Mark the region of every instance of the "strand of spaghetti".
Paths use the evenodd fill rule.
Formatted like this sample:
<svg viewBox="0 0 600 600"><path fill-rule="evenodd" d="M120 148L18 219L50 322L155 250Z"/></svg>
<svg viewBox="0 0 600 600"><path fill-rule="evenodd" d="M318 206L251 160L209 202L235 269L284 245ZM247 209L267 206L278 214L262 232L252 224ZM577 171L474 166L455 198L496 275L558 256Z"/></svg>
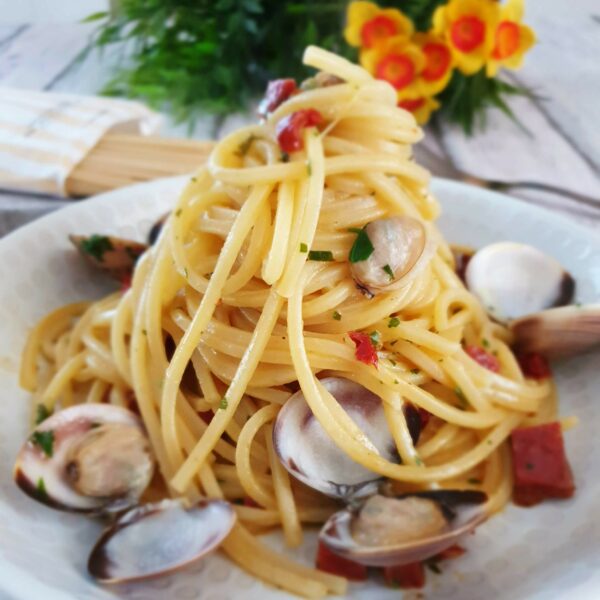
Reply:
<svg viewBox="0 0 600 600"><path fill-rule="evenodd" d="M36 362L44 336L53 337L68 327L68 325L72 318L81 314L90 306L90 302L79 302L66 305L53 311L40 320L32 330L29 335L22 354L19 376L19 385L23 388L29 391L33 391L37 385L37 377Z"/></svg>
<svg viewBox="0 0 600 600"><path fill-rule="evenodd" d="M175 436L175 404L177 392L185 369L195 349L200 341L204 329L210 320L220 297L224 285L244 241L262 205L269 196L272 186L268 185L254 189L240 211L239 215L223 246L220 257L199 307L176 349L166 372L160 407L161 413L161 426L164 437ZM189 469L191 457L180 468L179 473L187 465L187 476L178 478L180 485L184 481L190 482L192 473ZM198 467L206 458L206 453L197 464ZM233 411L227 413L230 419ZM185 487L178 487L183 493ZM214 446L215 439L208 451Z"/></svg>
<svg viewBox="0 0 600 600"><path fill-rule="evenodd" d="M82 368L86 361L86 352L80 352L66 361L53 377L41 396L41 403L45 405L47 409L52 410L61 393L63 392L78 371Z"/></svg>
<svg viewBox="0 0 600 600"><path fill-rule="evenodd" d="M273 442L273 425L269 425L265 431L265 438L267 450L269 457L274 489L283 527L284 535L287 546L293 548L301 545L303 538L301 525L295 500L292 492L289 475L282 465L274 449Z"/></svg>
<svg viewBox="0 0 600 600"><path fill-rule="evenodd" d="M262 277L265 283L272 286L281 277L286 262L287 252L286 242L290 238L292 225L292 220L294 208L294 195L295 187L292 181L283 181L278 188L277 203L275 222L271 246L264 264L262 272Z"/></svg>
<svg viewBox="0 0 600 600"><path fill-rule="evenodd" d="M304 201L305 206L298 232L298 247L289 249L287 263L282 277L277 287L278 293L287 298L292 292L298 280L300 273L308 258L308 252L312 246L317 226L323 196L324 178L324 159L322 142L320 136L316 135L317 130L313 128L307 128L304 132L304 144L306 149L308 174L308 184Z"/></svg>
<svg viewBox="0 0 600 600"><path fill-rule="evenodd" d="M117 306L114 317L110 325L110 346L114 359L115 364L122 378L132 387L131 367L128 353L126 337L131 326L132 314L132 294L128 290Z"/></svg>
<svg viewBox="0 0 600 600"><path fill-rule="evenodd" d="M251 457L252 444L257 433L267 423L274 419L278 411L278 406L265 406L257 411L246 423L243 427L236 446L235 457L235 463L239 480L247 495L260 505L269 508L275 508L277 504L276 500L270 492L263 487L254 475L252 470Z"/></svg>
<svg viewBox="0 0 600 600"><path fill-rule="evenodd" d="M238 368L226 394L226 406L215 414L202 438L172 479L171 484L174 489L183 492L186 488L194 474L203 463L230 421L259 362L283 304L283 300L273 289L264 308L247 349L239 364ZM163 408L165 401L163 395ZM183 339L179 347L183 345Z"/></svg>

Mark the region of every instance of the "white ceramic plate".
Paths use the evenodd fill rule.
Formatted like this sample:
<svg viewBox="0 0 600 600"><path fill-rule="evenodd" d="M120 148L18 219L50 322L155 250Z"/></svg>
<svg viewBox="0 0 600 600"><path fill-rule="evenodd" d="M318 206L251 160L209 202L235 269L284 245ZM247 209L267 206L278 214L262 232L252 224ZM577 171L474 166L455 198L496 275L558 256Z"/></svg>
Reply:
<svg viewBox="0 0 600 600"><path fill-rule="evenodd" d="M289 597L285 593L265 587L217 554L178 575L145 584L100 589L86 577L86 559L100 526L85 519L43 508L22 494L11 481L11 471L15 454L27 434L28 397L17 385L18 360L28 330L43 314L67 302L98 297L103 290L96 277L73 252L66 238L69 233L107 232L143 240L153 220L171 206L183 180L172 179L116 191L53 213L0 241L0 531L0 600L95 600L119 597L138 600L227 600L231 598L266 600ZM574 500L548 503L530 510L511 506L483 526L467 542L468 554L445 565L443 575L428 574L427 599L494 600L600 599L600 484L598 462L600 458L600 382L598 378L598 354L563 363L556 370L563 414L578 414L582 424L565 438L578 489ZM440 224L449 241L476 246L507 239L531 243L557 258L577 278L577 301L588 302L600 299L600 241L597 235L558 216L498 194L438 179L433 187L445 210ZM399 592L372 584L352 585L349 597L373 600L399 597ZM296 555L309 564L315 559L314 536Z"/></svg>

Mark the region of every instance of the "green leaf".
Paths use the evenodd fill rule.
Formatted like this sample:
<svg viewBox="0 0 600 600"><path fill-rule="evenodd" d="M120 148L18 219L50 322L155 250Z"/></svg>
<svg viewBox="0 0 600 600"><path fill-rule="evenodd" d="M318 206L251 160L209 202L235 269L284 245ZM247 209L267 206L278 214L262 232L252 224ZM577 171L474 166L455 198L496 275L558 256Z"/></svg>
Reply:
<svg viewBox="0 0 600 600"><path fill-rule="evenodd" d="M390 280L393 280L394 278L394 274L392 269L389 264L387 264L383 267L383 271L389 276Z"/></svg>
<svg viewBox="0 0 600 600"><path fill-rule="evenodd" d="M104 253L107 251L113 250L113 245L109 238L101 235L94 234L84 239L80 242L80 248L82 252L91 256L99 262L103 262Z"/></svg>
<svg viewBox="0 0 600 600"><path fill-rule="evenodd" d="M315 251L311 250L308 254L308 260L317 261L334 261L333 255L331 251Z"/></svg>
<svg viewBox="0 0 600 600"><path fill-rule="evenodd" d="M340 321L342 317L340 313L336 310L333 313L332 318L337 321Z"/></svg>
<svg viewBox="0 0 600 600"><path fill-rule="evenodd" d="M391 317L388 322L388 328L394 328L400 325L400 319L397 317Z"/></svg>
<svg viewBox="0 0 600 600"><path fill-rule="evenodd" d="M37 426L50 416L51 416L53 411L48 409L44 404L38 404L36 408L36 417L35 422Z"/></svg>
<svg viewBox="0 0 600 600"><path fill-rule="evenodd" d="M374 248L364 227L358 231L357 237L349 253L349 261L352 263L360 262L368 259L374 251Z"/></svg>
<svg viewBox="0 0 600 600"><path fill-rule="evenodd" d="M86 17L79 22L84 23L85 23L97 21L108 17L109 13L106 11L98 11L100 12L93 13Z"/></svg>
<svg viewBox="0 0 600 600"><path fill-rule="evenodd" d="M54 433L51 429L46 431L36 431L31 435L30 441L35 445L39 446L47 457L53 457Z"/></svg>
<svg viewBox="0 0 600 600"><path fill-rule="evenodd" d="M219 405L219 409L225 410L228 406L228 401L226 397L223 397L220 402Z"/></svg>

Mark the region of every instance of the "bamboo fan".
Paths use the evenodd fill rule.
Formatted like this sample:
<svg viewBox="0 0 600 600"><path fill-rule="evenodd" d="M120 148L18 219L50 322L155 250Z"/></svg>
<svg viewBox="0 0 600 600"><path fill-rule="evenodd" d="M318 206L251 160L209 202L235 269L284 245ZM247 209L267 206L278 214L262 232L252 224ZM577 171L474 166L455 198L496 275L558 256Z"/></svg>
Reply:
<svg viewBox="0 0 600 600"><path fill-rule="evenodd" d="M67 179L66 188L69 197L83 197L107 191L135 183L147 181L159 178L190 173L197 169L207 158L213 146L213 142L208 142L117 134L107 134L100 141L75 168Z"/></svg>

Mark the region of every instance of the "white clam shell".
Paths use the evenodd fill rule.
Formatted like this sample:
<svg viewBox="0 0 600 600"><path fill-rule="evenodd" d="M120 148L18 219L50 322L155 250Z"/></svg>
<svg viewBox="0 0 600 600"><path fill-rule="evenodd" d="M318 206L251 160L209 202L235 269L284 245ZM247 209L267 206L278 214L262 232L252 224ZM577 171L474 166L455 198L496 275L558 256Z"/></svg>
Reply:
<svg viewBox="0 0 600 600"><path fill-rule="evenodd" d="M274 447L284 467L295 477L304 483L330 496L340 498L359 497L373 493L381 476L356 463L337 447L314 416L304 398L303 392L299 391L288 400L278 415L273 432ZM331 377L322 379L321 383L335 398L381 454L388 460L397 460L394 441L387 425L381 399L362 386L345 378Z"/></svg>
<svg viewBox="0 0 600 600"><path fill-rule="evenodd" d="M65 468L70 449L82 439L96 424L121 424L136 427L142 430L141 420L129 410L118 406L105 404L81 404L60 411L45 420L35 428L34 432L53 432L54 439L52 456L46 456L43 451L29 440L23 446L18 455L14 469L14 477L17 484L23 491L36 500L54 508L78 512L96 512L109 509L120 510L136 503L138 499L133 497L121 498L113 503L114 499L84 496L77 492L66 478Z"/></svg>
<svg viewBox="0 0 600 600"><path fill-rule="evenodd" d="M88 569L93 577L103 583L120 583L145 579L166 574L190 564L217 548L229 533L236 522L236 513L228 502L221 500L203 500L187 509L180 500L167 500L133 509L122 516L101 537L89 556Z"/></svg>
<svg viewBox="0 0 600 600"><path fill-rule="evenodd" d="M570 303L574 290L574 281L557 260L529 245L512 242L500 242L486 246L475 253L469 262L465 274L467 286L479 299L489 313L500 322L505 322L555 306Z"/></svg>

